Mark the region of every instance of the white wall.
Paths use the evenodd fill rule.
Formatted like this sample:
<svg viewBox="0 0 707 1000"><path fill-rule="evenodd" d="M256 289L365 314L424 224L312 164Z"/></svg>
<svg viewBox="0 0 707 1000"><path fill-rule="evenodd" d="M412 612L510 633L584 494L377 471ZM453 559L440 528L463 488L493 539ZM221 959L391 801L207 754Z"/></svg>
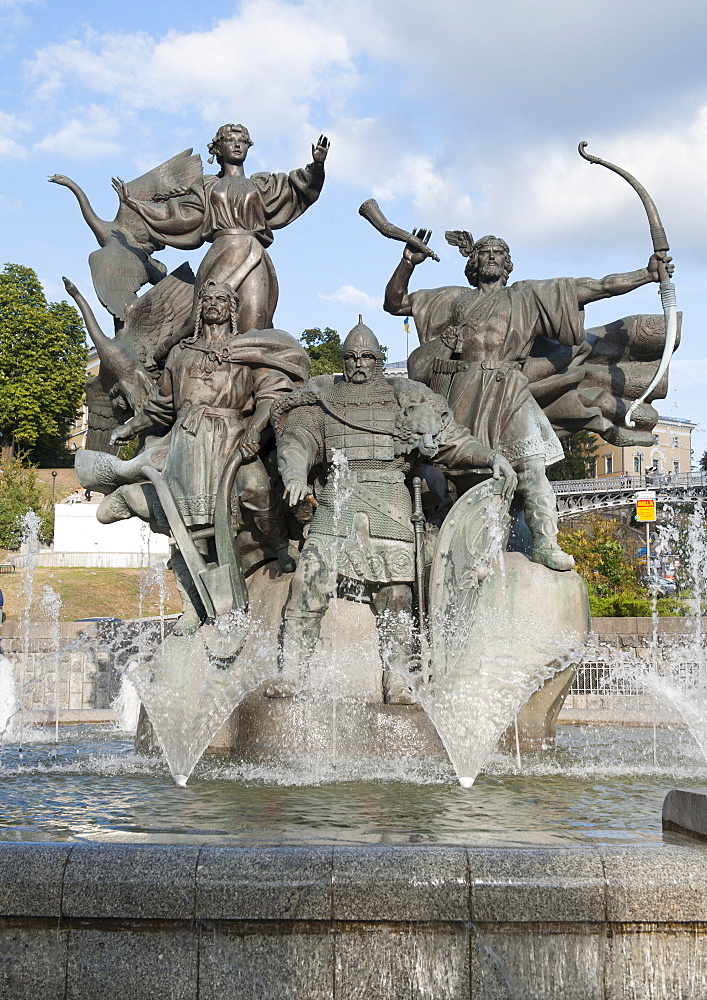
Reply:
<svg viewBox="0 0 707 1000"><path fill-rule="evenodd" d="M139 553L146 550L148 541L150 553L167 555L169 551L168 536L151 532L140 519L135 517L108 525L102 524L96 519L97 504L87 503L65 504L55 504L54 553Z"/></svg>

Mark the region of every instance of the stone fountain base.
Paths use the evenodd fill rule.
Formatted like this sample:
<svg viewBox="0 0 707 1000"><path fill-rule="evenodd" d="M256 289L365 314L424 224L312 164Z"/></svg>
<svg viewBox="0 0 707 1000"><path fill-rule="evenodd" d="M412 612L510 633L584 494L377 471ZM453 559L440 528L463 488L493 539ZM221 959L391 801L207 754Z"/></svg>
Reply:
<svg viewBox="0 0 707 1000"><path fill-rule="evenodd" d="M55 1000L59 997L92 1000L359 1000L671 1000L707 997L707 853L700 846L479 848L409 845L234 847L210 845L152 845L80 843L0 843L0 996L13 1000Z"/></svg>
<svg viewBox="0 0 707 1000"><path fill-rule="evenodd" d="M323 763L376 758L400 759L409 756L432 764L449 760L441 740L428 715L417 705L386 705L383 700L381 659L379 655L375 619L369 604L340 598L331 601L322 623L321 638L312 663L307 698L271 699L263 694L268 682L244 698L214 737L206 753L232 754L247 762L319 761ZM530 561L520 553L505 553L505 594L520 622L532 614L538 631L556 634L588 632L590 622L584 584L576 573L556 573ZM277 633L291 577L279 572L272 563L256 570L248 579L254 628L240 656L264 661L260 676L273 676L277 659ZM553 746L558 716L577 667L571 665L545 682L518 714L518 742L521 751L535 751ZM137 747L148 752L156 747L151 726L143 708L136 738ZM515 750L516 730L513 724L500 740L501 749Z"/></svg>
<svg viewBox="0 0 707 1000"><path fill-rule="evenodd" d="M419 705L389 705L351 699L323 700L318 703L297 699L269 699L260 691L248 697L231 716L212 742L207 753L235 753L245 761L256 763L312 760L331 761L378 759L398 760L407 756L431 762L446 762L448 758L434 725Z"/></svg>

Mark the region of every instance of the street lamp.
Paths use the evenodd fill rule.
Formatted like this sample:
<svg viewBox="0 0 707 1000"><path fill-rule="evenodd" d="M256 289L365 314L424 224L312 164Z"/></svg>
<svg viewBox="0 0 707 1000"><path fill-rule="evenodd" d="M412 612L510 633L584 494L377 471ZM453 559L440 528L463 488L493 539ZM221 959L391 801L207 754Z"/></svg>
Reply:
<svg viewBox="0 0 707 1000"><path fill-rule="evenodd" d="M58 474L56 470L52 470L52 505L55 501L55 497L56 479Z"/></svg>

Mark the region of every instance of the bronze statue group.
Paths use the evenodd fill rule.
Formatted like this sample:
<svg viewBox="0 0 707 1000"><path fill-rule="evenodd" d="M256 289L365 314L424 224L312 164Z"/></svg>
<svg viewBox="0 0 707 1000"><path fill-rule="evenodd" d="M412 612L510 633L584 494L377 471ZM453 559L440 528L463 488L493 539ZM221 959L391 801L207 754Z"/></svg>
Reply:
<svg viewBox="0 0 707 1000"><path fill-rule="evenodd" d="M78 289L65 278L66 288L78 303L101 360L100 374L87 389L92 421L87 450L77 454L76 466L81 485L104 495L97 514L106 523L137 515L172 538L171 564L184 606L174 631L187 635L213 616L246 604L249 570L269 559L293 577L279 628L281 674L266 692L272 697L290 697L303 685L328 602L345 582L371 603L378 627L386 701L412 702L409 675L416 658L413 622L416 557L410 488L413 475L421 477L428 546L453 502L480 479L492 476L506 501L523 511L532 541L532 559L553 571L568 571L574 563L557 542L557 510L545 468L564 457L560 437L586 427L616 444L648 440L658 413L646 402L635 408L636 428L627 432L621 418L655 373L666 330L649 317L631 317L620 329L584 330L584 305L671 276L672 265L665 249L654 252L645 268L596 280L564 278L507 283L513 266L507 242L493 235L474 240L466 230L445 234L466 259L466 285L409 291L413 270L430 256L428 231L379 230L405 242L403 256L386 287L384 308L393 315L413 317L421 345L408 358L409 379L385 376L380 342L360 318L343 342L341 374L308 378L309 358L296 338L272 326L279 287L268 251L275 230L286 226L314 204L322 190L329 142L321 135L308 166L285 174L245 174L244 163L252 141L245 126L231 124L220 127L208 148L220 172L203 176L200 158L188 150L133 182L113 181L121 203L114 224L98 221L80 187L58 174L49 179L72 189L102 248L91 255L96 293L114 317L115 337L106 337ZM170 275L152 256L166 245L187 249L211 244L195 276L185 264ZM639 338L650 361L633 362L632 345ZM136 454L122 461L116 451L136 439ZM155 286L142 296L135 294L147 281ZM633 396L624 396L630 368Z"/></svg>

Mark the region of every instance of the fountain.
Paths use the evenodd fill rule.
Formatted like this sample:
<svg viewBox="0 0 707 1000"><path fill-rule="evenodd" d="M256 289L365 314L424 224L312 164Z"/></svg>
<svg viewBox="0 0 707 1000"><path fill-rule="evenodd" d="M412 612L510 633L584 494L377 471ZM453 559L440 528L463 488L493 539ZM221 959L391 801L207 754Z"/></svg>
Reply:
<svg viewBox="0 0 707 1000"><path fill-rule="evenodd" d="M124 211L159 243L194 239L184 197L199 205L199 234L213 244L195 278L181 267L138 299L105 300L118 322L115 339L104 337L84 298L67 280L101 356L102 375L131 416L105 441L76 457L81 484L104 495L98 518L107 522L136 515L171 538L171 561L184 606L178 622L108 623L87 639L120 679L121 729L60 726L61 663L85 641L75 634L64 642L53 596L46 594L46 659L55 684L52 745L25 725L34 626L23 621L19 677L0 663L0 769L6 825L0 832L0 994L19 999L38 996L271 997L557 998L701 996L707 988L704 899L707 857L699 846L660 834L657 805L672 782L707 782L707 764L683 731L623 732L558 725L558 714L583 652L590 623L584 586L557 542L556 513L543 468L560 446L555 433L589 420L613 441L650 435L662 344L675 333L671 318L629 323L618 347L613 327L584 338L577 306L619 291L616 282L562 279L505 286L513 264L504 241L452 230L446 236L466 257L471 288L408 292L411 271L431 256L428 231L400 231L369 201L361 213L384 234L407 244L386 292L387 310L413 314L422 342L410 360L411 380L385 378L379 341L360 319L343 344L343 375L307 379L308 361L297 341L271 326L274 297L260 294L274 272L264 247L274 229L307 209L321 192L328 141L320 138L311 167L259 182L251 193L263 218L250 231L242 223L247 129L225 125L210 144L221 174L203 178L191 150L118 190ZM622 277L621 292L653 279L670 285L666 246L657 245L646 269ZM135 437L139 451L127 462L107 450ZM211 223L216 209L231 212L233 225ZM247 257L261 281L249 283L241 265ZM478 357L491 341L506 354ZM27 608L35 591L29 560ZM637 426L619 426L628 409Z"/></svg>

